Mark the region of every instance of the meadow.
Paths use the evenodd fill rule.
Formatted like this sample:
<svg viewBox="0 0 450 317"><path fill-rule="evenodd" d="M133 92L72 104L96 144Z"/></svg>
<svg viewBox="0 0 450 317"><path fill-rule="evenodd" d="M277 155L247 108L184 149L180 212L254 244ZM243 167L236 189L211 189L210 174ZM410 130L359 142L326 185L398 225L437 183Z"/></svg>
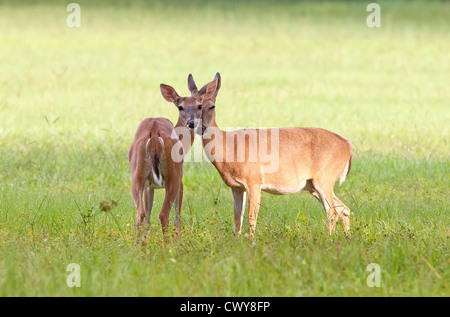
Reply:
<svg viewBox="0 0 450 317"><path fill-rule="evenodd" d="M81 1L81 28L67 27L66 1L0 1L0 296L406 296L449 296L449 255L450 215L449 209L450 165L449 108L450 88L450 3L435 1L381 1L381 28L367 27L366 1L151 1ZM255 237L234 236L232 194L209 161L185 163L181 239L164 239L157 216L165 193L157 190L147 244L135 245L135 209L130 190L130 176L127 152L139 123L146 117L166 117L175 122L179 111L160 96L159 83L171 84L181 95L188 95L187 76L191 72L199 86L211 80L220 71L223 83L216 104L216 120L220 127L269 127L314 126L330 129L353 142L353 164L346 181L334 191L351 209L351 237L346 237L340 224L333 237L329 237L323 207L308 193L282 196L263 194ZM81 287L67 287L68 264L80 265ZM380 265L380 287L370 287L370 263ZM108 211L99 209L106 202L113 207ZM201 144L196 140L193 151L201 151ZM248 232L246 221L242 232Z"/></svg>

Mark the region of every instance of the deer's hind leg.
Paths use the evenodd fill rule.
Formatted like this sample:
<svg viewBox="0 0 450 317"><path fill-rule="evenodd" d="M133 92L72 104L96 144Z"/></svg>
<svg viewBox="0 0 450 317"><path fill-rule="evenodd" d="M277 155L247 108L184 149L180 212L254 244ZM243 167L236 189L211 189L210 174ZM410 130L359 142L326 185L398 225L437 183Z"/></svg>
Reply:
<svg viewBox="0 0 450 317"><path fill-rule="evenodd" d="M131 189L133 198L136 208L137 215L136 216L136 242L138 241L141 233L140 232L142 227L145 223L145 219L146 213L143 206L143 194L145 186L145 178L141 176L143 173L135 172L132 176L131 185Z"/></svg>
<svg viewBox="0 0 450 317"><path fill-rule="evenodd" d="M326 212L327 217L328 229L330 236L334 233L337 221L339 220L339 215L336 209L335 201L334 197L333 188L334 184L329 182L325 182L318 180L312 180L312 189L310 189L311 194L318 199L321 203Z"/></svg>
<svg viewBox="0 0 450 317"><path fill-rule="evenodd" d="M154 197L154 189L149 187L147 187L144 192L144 202L146 214L145 219L146 217L146 227L144 233L144 238L147 234L147 232L150 226L150 218L153 205Z"/></svg>
<svg viewBox="0 0 450 317"><path fill-rule="evenodd" d="M334 192L333 191L332 196L332 197L336 211L338 215L338 218L342 221L344 228L345 232L348 233L350 229L350 209L336 196ZM308 190L317 200L323 204L320 196L318 192L314 187L315 186L309 186ZM327 210L325 207L324 205L325 210Z"/></svg>

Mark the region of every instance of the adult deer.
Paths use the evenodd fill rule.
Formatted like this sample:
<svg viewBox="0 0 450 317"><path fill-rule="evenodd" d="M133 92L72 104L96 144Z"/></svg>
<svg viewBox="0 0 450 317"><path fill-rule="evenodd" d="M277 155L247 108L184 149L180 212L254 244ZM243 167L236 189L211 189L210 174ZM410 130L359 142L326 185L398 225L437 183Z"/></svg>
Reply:
<svg viewBox="0 0 450 317"><path fill-rule="evenodd" d="M334 185L337 179L342 183L345 179L351 167L352 149L349 141L334 133L320 128L245 129L230 131L223 131L217 125L215 119L215 101L221 85L221 78L218 72L213 80L198 91L191 73L188 78L188 87L193 97L197 98L203 107L202 120L202 126L197 131L202 134L202 141L206 156L216 168L226 185L231 188L234 201L234 221L236 234L240 234L245 206L245 197L248 192L248 219L250 236L254 234L258 213L260 206L261 190L272 194L289 194L307 190L322 203L327 215L328 229L330 236L335 230L337 221L341 220L346 233L350 227L350 209L342 203L334 193ZM267 154L270 150L269 160Z"/></svg>
<svg viewBox="0 0 450 317"><path fill-rule="evenodd" d="M180 234L180 217L183 195L182 172L183 157L189 150L195 137L195 129L201 118L202 112L200 103L193 97L180 97L172 86L160 84L161 95L169 102L174 103L179 110L179 118L175 127L167 118L147 118L141 122L136 132L135 137L130 147L128 156L131 170L131 190L137 212L136 223L136 240L139 240L140 228L145 224L147 228L142 237L144 241L149 226L154 197L154 189L165 188L165 198L159 216L163 232L167 231L171 206L175 207L175 214L174 223L178 234ZM145 209L142 201L144 195ZM180 136L191 136L185 139Z"/></svg>

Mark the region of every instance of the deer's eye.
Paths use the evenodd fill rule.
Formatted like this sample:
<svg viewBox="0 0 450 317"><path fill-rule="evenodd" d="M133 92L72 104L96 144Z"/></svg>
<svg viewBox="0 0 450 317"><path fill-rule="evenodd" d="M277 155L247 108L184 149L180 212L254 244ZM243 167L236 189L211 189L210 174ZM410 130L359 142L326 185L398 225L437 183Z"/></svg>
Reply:
<svg viewBox="0 0 450 317"><path fill-rule="evenodd" d="M178 108L180 111L184 109L183 108L182 106L178 106Z"/></svg>
<svg viewBox="0 0 450 317"><path fill-rule="evenodd" d="M202 105L198 105L198 109L201 110L202 109Z"/></svg>
<svg viewBox="0 0 450 317"><path fill-rule="evenodd" d="M209 110L211 110L215 108L215 105L214 105L210 107L209 106Z"/></svg>

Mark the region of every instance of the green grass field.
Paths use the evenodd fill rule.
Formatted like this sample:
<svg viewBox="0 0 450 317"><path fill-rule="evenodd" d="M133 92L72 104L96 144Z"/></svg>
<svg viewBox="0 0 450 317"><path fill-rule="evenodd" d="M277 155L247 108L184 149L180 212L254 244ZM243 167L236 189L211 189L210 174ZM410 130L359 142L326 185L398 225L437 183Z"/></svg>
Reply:
<svg viewBox="0 0 450 317"><path fill-rule="evenodd" d="M118 1L114 4L81 0L81 28L67 27L66 1L0 1L0 222L0 296L446 296L450 294L449 246L450 224L449 200L450 170L449 106L450 96L450 2L381 1L381 28L369 28L366 24L368 2L223 1L155 2ZM127 152L141 119L159 115L175 121L179 111L164 100L159 91L160 82L174 86L180 95L187 95L187 75L192 72L199 86L210 81L218 70L222 76L222 87L217 100L216 117L219 127L268 127L315 126L329 129L352 141L354 149L353 165L347 180L335 192L352 209L352 237L346 238L340 225L335 236L328 237L325 213L319 203L308 193L284 196L263 194L255 238L234 236L232 195L211 163L185 163L181 239L165 241L157 218L165 192L157 190L147 245L134 244L136 211L131 195ZM81 287L70 288L66 283L69 263L80 264ZM369 263L379 264L381 287L368 287ZM107 213L98 209L103 200L116 200L118 205Z"/></svg>

